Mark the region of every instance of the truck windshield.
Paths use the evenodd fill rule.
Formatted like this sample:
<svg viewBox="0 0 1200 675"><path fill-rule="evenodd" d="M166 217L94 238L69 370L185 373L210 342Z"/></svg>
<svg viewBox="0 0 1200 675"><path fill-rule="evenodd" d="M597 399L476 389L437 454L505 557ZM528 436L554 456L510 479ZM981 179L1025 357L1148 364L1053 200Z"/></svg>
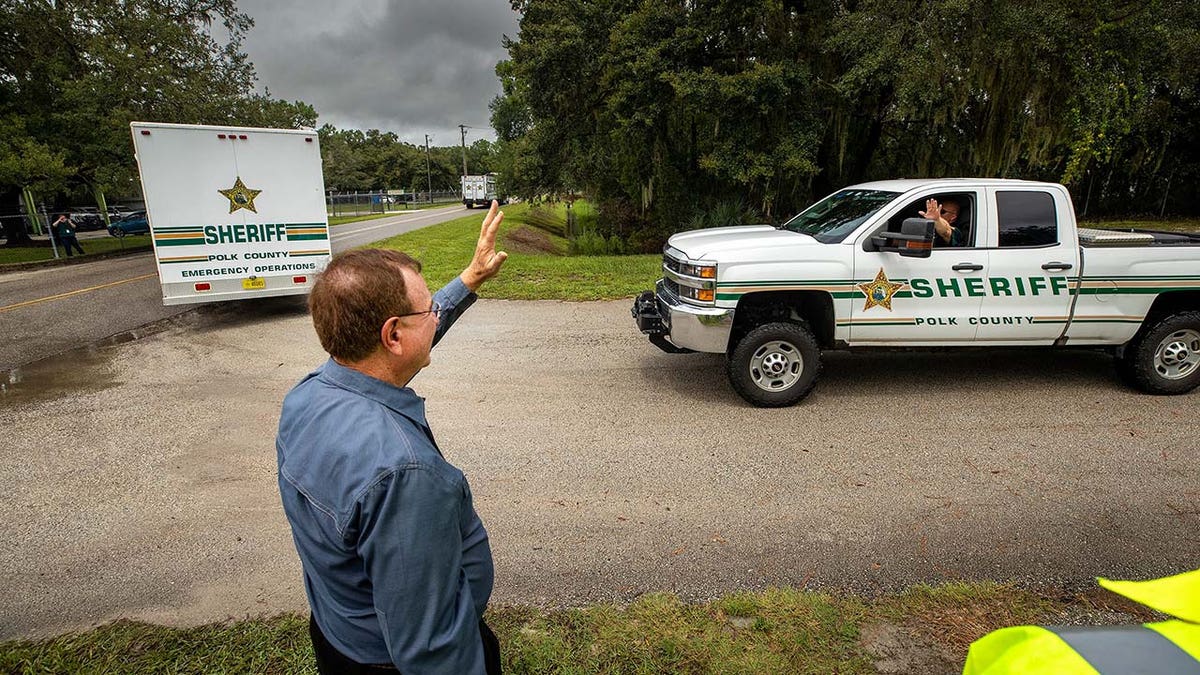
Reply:
<svg viewBox="0 0 1200 675"><path fill-rule="evenodd" d="M845 189L833 194L811 206L782 225L781 229L809 235L823 243L838 243L868 218L894 199L900 193L872 190Z"/></svg>

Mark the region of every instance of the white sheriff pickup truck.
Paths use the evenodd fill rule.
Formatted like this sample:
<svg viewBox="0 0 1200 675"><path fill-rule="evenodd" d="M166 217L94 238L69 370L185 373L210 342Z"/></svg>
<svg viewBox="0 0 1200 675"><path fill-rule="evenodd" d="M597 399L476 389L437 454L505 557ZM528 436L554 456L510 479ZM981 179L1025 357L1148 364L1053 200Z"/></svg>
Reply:
<svg viewBox="0 0 1200 675"><path fill-rule="evenodd" d="M1118 373L1133 387L1155 394L1182 394L1200 385L1200 235L1150 231L1106 231L1078 228L1068 190L1058 184L996 179L886 180L848 187L821 200L780 226L762 225L692 231L673 235L664 249L663 278L636 299L632 312L639 329L664 351L725 353L731 386L750 404L767 407L791 406L809 393L821 373L822 349L872 347L1023 346L1093 346L1114 349ZM959 213L949 241L936 231L934 221L921 217L930 198Z"/></svg>

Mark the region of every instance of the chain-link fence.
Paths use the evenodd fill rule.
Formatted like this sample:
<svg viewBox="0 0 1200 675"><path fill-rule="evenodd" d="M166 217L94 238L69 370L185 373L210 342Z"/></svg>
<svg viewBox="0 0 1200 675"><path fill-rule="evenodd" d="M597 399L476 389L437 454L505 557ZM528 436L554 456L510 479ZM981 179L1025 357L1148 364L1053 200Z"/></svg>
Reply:
<svg viewBox="0 0 1200 675"><path fill-rule="evenodd" d="M348 217L375 214L381 214L461 201L461 194L454 190L427 192L404 192L393 190L369 192L331 192L326 195L326 205L329 218ZM41 210L33 221L22 213L10 211L0 214L0 245L6 245L11 238L27 243L25 238L31 238L35 246L51 245L51 217L44 207L39 205ZM80 232L105 229L101 214L93 213L95 209L72 209L70 216ZM121 213L110 213L110 217L116 219Z"/></svg>
<svg viewBox="0 0 1200 675"><path fill-rule="evenodd" d="M328 216L332 218L386 213L422 207L431 204L443 204L461 201L459 192L452 191L416 192L385 191L367 192L331 192L326 194L326 204Z"/></svg>
<svg viewBox="0 0 1200 675"><path fill-rule="evenodd" d="M49 231L48 216L43 213L37 215L36 219L32 224L25 214L10 214L0 215L0 239L6 243L9 238L23 239L24 237L47 236Z"/></svg>

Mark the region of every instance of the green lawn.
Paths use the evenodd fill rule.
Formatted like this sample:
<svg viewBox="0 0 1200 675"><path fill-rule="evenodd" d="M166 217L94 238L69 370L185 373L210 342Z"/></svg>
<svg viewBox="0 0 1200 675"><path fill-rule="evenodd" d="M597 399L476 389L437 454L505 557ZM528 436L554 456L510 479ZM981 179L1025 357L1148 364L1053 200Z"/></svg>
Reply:
<svg viewBox="0 0 1200 675"><path fill-rule="evenodd" d="M328 216L328 225L333 226L350 223L377 219L395 215L394 213L374 213L374 214L351 216L336 217Z"/></svg>
<svg viewBox="0 0 1200 675"><path fill-rule="evenodd" d="M503 207L505 217L497 247L511 253L499 275L484 285L481 295L489 298L535 300L550 299L579 301L623 298L651 288L660 276L661 255L604 256L590 257L562 255L567 248L565 238L548 232L554 226L531 212L530 206L524 203ZM457 276L470 261L484 216L482 211L436 226L397 236L370 246L393 248L411 254L423 263L425 278L434 290ZM514 239L530 233L540 233L541 241L553 249L553 253L531 252L523 253L513 246ZM563 209L551 210L552 217L561 220Z"/></svg>
<svg viewBox="0 0 1200 675"><path fill-rule="evenodd" d="M101 253L125 249L135 249L149 250L152 244L149 235L129 235L122 239L109 236L93 239L81 239L80 243L86 255ZM0 246L0 264L49 260L54 258L52 248L48 246L42 247L35 247L9 248ZM66 257L60 246L59 253L60 257Z"/></svg>
<svg viewBox="0 0 1200 675"><path fill-rule="evenodd" d="M706 604L688 604L669 594L646 594L628 606L604 604L577 609L550 611L527 607L490 608L487 619L501 640L504 671L513 675L551 673L749 673L875 673L876 658L861 640L864 628L881 625L894 626L899 640L918 656L907 672L961 668L969 642L998 627L1050 620L1067 606L1097 608L1096 597L1055 600L1003 585L980 583L914 588L904 593L873 599L785 589L730 595ZM315 673L305 616L283 616L178 629L120 620L88 632L46 640L0 643L0 673Z"/></svg>
<svg viewBox="0 0 1200 675"><path fill-rule="evenodd" d="M1200 217L1191 219L1165 219L1161 220L1153 219L1123 220L1095 221L1081 221L1080 226L1087 227L1109 229L1138 229L1194 233L1200 233Z"/></svg>

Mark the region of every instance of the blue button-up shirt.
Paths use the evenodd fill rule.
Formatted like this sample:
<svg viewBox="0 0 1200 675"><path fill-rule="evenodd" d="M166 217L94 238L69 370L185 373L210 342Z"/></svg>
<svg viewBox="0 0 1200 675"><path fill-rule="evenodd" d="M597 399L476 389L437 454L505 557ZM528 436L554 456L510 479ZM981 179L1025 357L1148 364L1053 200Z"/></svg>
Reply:
<svg viewBox="0 0 1200 675"><path fill-rule="evenodd" d="M302 564L306 591L315 620L331 644L344 655L363 664L394 664L402 673L485 673L479 624L493 587L493 562L486 532L474 508L466 476L442 457L426 421L424 400L407 387L401 389L330 360L296 385L284 400L276 444L282 502ZM443 308L434 344L476 298L457 278L433 296Z"/></svg>

